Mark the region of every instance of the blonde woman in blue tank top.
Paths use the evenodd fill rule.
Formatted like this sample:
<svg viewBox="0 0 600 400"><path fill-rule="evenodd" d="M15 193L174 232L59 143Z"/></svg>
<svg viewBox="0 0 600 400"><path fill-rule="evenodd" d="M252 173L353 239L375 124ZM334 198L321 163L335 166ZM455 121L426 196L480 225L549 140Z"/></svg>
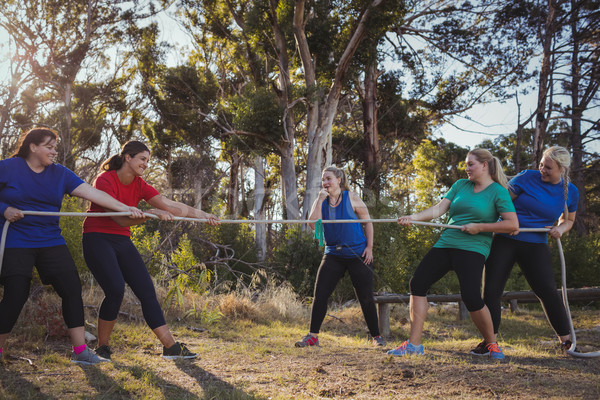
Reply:
<svg viewBox="0 0 600 400"><path fill-rule="evenodd" d="M298 347L319 346L318 334L327 311L327 301L339 281L348 271L374 344L382 347L385 343L379 333L377 313L373 295L373 223L366 223L363 229L360 223L343 223L339 224L323 224L326 245L324 255L317 274L314 291L314 299L311 313L310 332L294 345ZM310 220L370 219L367 207L357 194L350 191L345 174L342 170L331 165L322 171L322 189L312 206ZM310 227L314 229L314 223Z"/></svg>

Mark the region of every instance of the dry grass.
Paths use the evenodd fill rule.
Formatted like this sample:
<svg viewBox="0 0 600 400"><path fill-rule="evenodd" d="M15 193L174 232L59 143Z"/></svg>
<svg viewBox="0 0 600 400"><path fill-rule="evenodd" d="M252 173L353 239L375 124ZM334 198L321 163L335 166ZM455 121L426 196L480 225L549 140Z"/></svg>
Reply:
<svg viewBox="0 0 600 400"><path fill-rule="evenodd" d="M222 313L221 321L202 326L195 319L183 319L184 310L169 309L168 317L176 338L185 342L201 356L196 360L175 362L159 358L161 346L146 325L133 319L121 318L113 336L113 362L96 367L79 367L68 362L69 343L64 337L45 339L45 327L33 321L31 317L35 305L30 302L6 348L5 359L0 367L0 399L40 398L45 399L101 398L106 399L138 398L143 399L420 399L521 399L540 398L563 399L600 399L600 360L565 357L559 354L548 324L540 311L525 311L517 315L504 316L502 345L508 358L499 362L468 355L468 350L479 341L471 321L458 321L453 306L432 307L424 336L426 356L401 358L388 356L384 352L407 337L408 326L406 305L392 308L392 338L385 350L371 347L360 309L356 304L331 308L322 330L320 348L296 349L292 344L307 331L309 309L286 287L273 287L264 292L230 294L192 299L190 303L207 302ZM574 311L575 323L579 329L578 342L589 350L597 350L600 342L600 312L596 311ZM123 310L137 317L142 316L134 297L127 296ZM93 288L85 292L85 304L98 304L102 296ZM87 308L89 321L96 319L95 308ZM48 295L44 301L56 302L55 295ZM199 326L208 330L200 333Z"/></svg>

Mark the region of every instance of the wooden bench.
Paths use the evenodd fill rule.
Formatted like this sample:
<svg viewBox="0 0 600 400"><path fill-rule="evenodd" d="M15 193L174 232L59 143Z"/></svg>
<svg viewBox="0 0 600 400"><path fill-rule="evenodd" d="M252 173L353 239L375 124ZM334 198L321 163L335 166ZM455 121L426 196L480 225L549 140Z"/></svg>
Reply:
<svg viewBox="0 0 600 400"><path fill-rule="evenodd" d="M389 336L390 332L390 304L395 303L408 303L411 295L405 294L376 293L374 299L378 306L379 326L381 335L385 336ZM518 311L518 302L525 303L534 303L539 300L532 291L515 291L511 292L504 292L501 298L502 301L508 301L512 312ZM456 302L459 306L458 318L462 320L468 318L468 311L461 299L460 294L431 294L427 296L428 302L438 303L451 302ZM587 301L600 300L600 287L590 287L592 288L568 289L567 292L569 301ZM562 297L560 289L558 294Z"/></svg>

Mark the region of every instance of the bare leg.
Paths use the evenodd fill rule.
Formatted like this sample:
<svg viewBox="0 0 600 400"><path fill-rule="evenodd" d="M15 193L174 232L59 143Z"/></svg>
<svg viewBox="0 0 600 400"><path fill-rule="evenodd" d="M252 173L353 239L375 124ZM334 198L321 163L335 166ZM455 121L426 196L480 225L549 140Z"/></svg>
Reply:
<svg viewBox="0 0 600 400"><path fill-rule="evenodd" d="M427 314L428 307L427 296L418 296L410 295L410 316L411 324L409 338L410 343L416 346L420 345L421 341L424 324Z"/></svg>
<svg viewBox="0 0 600 400"><path fill-rule="evenodd" d="M0 347L3 347L9 335L9 333L4 333L6 334L0 334Z"/></svg>
<svg viewBox="0 0 600 400"><path fill-rule="evenodd" d="M471 318L474 323L482 335L486 343L496 343L496 334L494 334L492 321L490 312L486 305L481 309L470 313Z"/></svg>
<svg viewBox="0 0 600 400"><path fill-rule="evenodd" d="M157 337L161 342L165 348L169 348L173 346L175 343L175 341L167 325L164 325L157 328L153 329L153 331Z"/></svg>
<svg viewBox="0 0 600 400"><path fill-rule="evenodd" d="M116 323L116 319L111 321L109 321L98 318L98 346L107 345L108 347L110 336Z"/></svg>
<svg viewBox="0 0 600 400"><path fill-rule="evenodd" d="M74 347L78 347L85 344L85 333L84 326L79 326L81 327L72 328L68 329L69 335L71 339L73 346Z"/></svg>

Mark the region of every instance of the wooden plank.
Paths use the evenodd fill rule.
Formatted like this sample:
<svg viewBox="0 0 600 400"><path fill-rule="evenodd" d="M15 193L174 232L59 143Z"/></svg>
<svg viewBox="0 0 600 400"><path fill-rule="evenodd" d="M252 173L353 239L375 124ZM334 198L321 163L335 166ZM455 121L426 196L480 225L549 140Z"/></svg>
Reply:
<svg viewBox="0 0 600 400"><path fill-rule="evenodd" d="M380 335L387 337L390 335L390 307L389 303L378 303L378 316Z"/></svg>

